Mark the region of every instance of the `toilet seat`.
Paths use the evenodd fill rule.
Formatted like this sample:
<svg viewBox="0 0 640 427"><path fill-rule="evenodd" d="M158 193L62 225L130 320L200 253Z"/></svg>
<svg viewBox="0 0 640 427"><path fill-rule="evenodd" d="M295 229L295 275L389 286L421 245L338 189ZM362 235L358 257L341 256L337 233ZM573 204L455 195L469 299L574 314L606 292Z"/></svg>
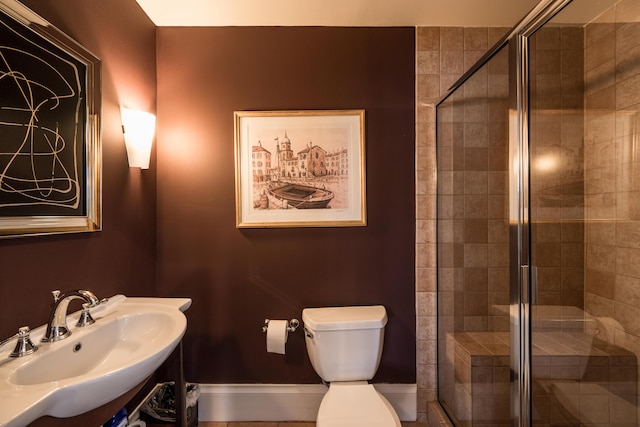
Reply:
<svg viewBox="0 0 640 427"><path fill-rule="evenodd" d="M401 427L401 423L395 411L386 398L376 391L374 386L365 381L355 381L351 382L332 382L321 403L317 418L316 427Z"/></svg>

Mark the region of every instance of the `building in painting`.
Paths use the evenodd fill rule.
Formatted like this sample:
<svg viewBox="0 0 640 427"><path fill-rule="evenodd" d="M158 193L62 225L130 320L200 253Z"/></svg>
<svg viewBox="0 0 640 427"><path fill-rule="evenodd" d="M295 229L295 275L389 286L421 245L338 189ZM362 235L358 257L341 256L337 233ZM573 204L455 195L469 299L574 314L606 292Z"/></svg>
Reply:
<svg viewBox="0 0 640 427"><path fill-rule="evenodd" d="M271 153L263 147L259 140L258 146L252 146L252 173L254 182L261 182L269 180L271 175Z"/></svg>
<svg viewBox="0 0 640 427"><path fill-rule="evenodd" d="M299 171L300 177L305 177L310 178L328 175L326 161L326 151L322 148L309 142L308 146L298 153L299 163Z"/></svg>
<svg viewBox="0 0 640 427"><path fill-rule="evenodd" d="M273 166L271 160L272 154L262 146L260 140L257 146L252 146L252 152L253 182L261 182L269 180L291 179L298 178L309 179L332 175L348 175L348 149L342 149L335 152L329 153L323 148L310 142L300 151L294 155L291 142L286 133L282 139L278 137L274 138L276 146L276 162Z"/></svg>
<svg viewBox="0 0 640 427"><path fill-rule="evenodd" d="M348 167L348 158L346 148L338 151L330 153L327 153L325 157L326 161L327 173L335 176L348 175L349 168Z"/></svg>

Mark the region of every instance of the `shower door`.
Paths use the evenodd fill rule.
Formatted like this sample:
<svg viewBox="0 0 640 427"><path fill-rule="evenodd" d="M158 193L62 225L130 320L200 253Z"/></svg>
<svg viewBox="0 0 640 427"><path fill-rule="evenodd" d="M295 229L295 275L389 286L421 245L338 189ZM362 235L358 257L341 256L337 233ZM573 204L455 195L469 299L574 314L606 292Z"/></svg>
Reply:
<svg viewBox="0 0 640 427"><path fill-rule="evenodd" d="M510 416L509 367L510 350L509 327L509 226L507 201L509 77L508 48L505 42L494 51L462 80L460 84L437 108L438 213L438 358L439 401L458 426L508 424Z"/></svg>
<svg viewBox="0 0 640 427"><path fill-rule="evenodd" d="M635 260L639 252L640 216L633 206L637 197L638 176L632 176L638 164L637 141L640 98L636 76L640 74L640 34L638 30L640 4L638 0L572 2L527 36L528 68L528 182L530 238L530 327L531 335L530 416L532 425L575 426L638 426L637 347L640 273Z"/></svg>
<svg viewBox="0 0 640 427"><path fill-rule="evenodd" d="M438 399L456 426L638 426L638 355L640 345L640 163L640 0L543 0L461 78L437 107L438 231Z"/></svg>

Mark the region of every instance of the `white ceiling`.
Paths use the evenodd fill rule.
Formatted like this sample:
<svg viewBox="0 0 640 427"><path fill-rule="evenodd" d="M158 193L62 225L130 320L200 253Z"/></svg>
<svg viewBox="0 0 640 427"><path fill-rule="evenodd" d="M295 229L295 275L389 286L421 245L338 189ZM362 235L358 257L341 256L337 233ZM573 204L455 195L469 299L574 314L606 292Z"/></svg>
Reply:
<svg viewBox="0 0 640 427"><path fill-rule="evenodd" d="M157 26L356 26L502 26L511 27L531 9L537 4L539 0L136 0Z"/></svg>

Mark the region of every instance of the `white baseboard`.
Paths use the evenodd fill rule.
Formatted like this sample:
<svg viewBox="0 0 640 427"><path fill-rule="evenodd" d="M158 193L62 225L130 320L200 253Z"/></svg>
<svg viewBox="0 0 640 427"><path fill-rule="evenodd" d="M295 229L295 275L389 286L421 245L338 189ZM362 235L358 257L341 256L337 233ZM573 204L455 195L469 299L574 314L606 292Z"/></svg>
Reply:
<svg viewBox="0 0 640 427"><path fill-rule="evenodd" d="M263 421L315 421L320 403L327 389L325 385L291 384L200 384L200 396L198 402L199 421L206 422ZM374 384L375 388L384 395L394 408L401 421L415 421L417 417L417 384Z"/></svg>

